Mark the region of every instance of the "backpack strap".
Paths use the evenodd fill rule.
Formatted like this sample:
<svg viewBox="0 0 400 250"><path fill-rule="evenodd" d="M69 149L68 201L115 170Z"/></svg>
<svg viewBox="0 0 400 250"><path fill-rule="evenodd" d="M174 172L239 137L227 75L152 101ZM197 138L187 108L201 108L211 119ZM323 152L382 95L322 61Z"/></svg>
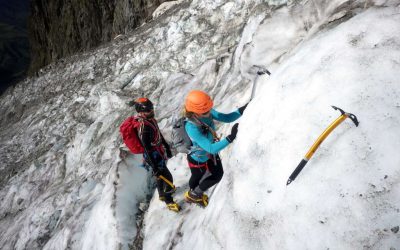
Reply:
<svg viewBox="0 0 400 250"><path fill-rule="evenodd" d="M151 146L156 147L160 146L161 144L161 136L160 131L154 118L152 118L152 122L144 118L139 116L136 116L133 118L138 120L140 124L140 128L139 126L138 131L139 138L142 138L142 135L145 124L146 125L150 126L153 129L154 133L154 139L151 143Z"/></svg>
<svg viewBox="0 0 400 250"><path fill-rule="evenodd" d="M213 130L210 126L203 122L199 119L196 117L194 117L191 119L188 120L193 120L193 123L197 125L197 126L201 126L206 128L212 135L214 140L217 141L221 140L220 139L214 129Z"/></svg>

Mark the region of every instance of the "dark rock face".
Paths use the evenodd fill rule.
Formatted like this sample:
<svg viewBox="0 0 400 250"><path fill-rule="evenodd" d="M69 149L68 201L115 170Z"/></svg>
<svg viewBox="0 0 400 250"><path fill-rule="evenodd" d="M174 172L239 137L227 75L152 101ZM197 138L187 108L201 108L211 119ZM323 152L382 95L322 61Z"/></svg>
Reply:
<svg viewBox="0 0 400 250"><path fill-rule="evenodd" d="M117 35L129 32L151 17L152 12L162 3L167 0L50 0L31 0L31 14L29 18L29 37L31 45L31 53L32 61L30 67L30 73L34 73L40 68L60 58L95 47L103 42L109 41Z"/></svg>
<svg viewBox="0 0 400 250"><path fill-rule="evenodd" d="M0 95L10 86L25 77L26 72L28 68L30 60L29 55L29 44L27 32L27 25L26 25L29 9L29 5L28 0L16 0L14 1L0 0Z"/></svg>

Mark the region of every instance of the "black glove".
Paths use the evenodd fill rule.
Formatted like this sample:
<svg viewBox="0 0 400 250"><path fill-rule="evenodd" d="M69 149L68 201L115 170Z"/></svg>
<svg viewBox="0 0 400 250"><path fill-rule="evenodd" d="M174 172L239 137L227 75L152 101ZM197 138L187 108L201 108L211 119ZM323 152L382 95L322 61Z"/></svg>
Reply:
<svg viewBox="0 0 400 250"><path fill-rule="evenodd" d="M247 107L247 105L250 103L246 103L246 104L238 109L241 115L242 115L244 111Z"/></svg>
<svg viewBox="0 0 400 250"><path fill-rule="evenodd" d="M161 172L159 168L154 168L153 166L152 173L153 171L153 176L158 177L161 175Z"/></svg>
<svg viewBox="0 0 400 250"><path fill-rule="evenodd" d="M226 137L226 138L230 144L231 143L235 140L235 139L238 132L238 125L240 124L236 123L235 123L232 128L231 130L231 134Z"/></svg>

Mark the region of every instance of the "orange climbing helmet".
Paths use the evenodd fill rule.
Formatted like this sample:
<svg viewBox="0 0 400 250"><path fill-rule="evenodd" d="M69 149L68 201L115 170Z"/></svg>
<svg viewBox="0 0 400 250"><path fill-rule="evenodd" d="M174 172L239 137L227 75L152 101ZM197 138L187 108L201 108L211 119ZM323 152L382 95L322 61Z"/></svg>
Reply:
<svg viewBox="0 0 400 250"><path fill-rule="evenodd" d="M201 114L209 112L212 108L213 106L213 102L209 95L202 91L198 90L193 90L187 95L185 103L185 107L186 111L191 112L198 114Z"/></svg>

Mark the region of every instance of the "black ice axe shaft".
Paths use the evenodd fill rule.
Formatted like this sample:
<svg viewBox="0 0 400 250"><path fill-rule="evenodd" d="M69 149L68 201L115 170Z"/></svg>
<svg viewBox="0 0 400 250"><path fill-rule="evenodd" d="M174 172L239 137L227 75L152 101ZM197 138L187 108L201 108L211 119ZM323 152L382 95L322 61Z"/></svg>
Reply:
<svg viewBox="0 0 400 250"><path fill-rule="evenodd" d="M307 153L290 176L288 180L286 185L289 185L292 181L296 180L295 179L305 166L307 163L311 158L317 149L327 136L341 123L347 118L349 118L353 121L357 128L358 127L359 123L356 116L350 113L347 113L338 107L332 106L333 109L338 110L341 112L341 116L337 118L334 122L332 122L329 126L319 137L314 143Z"/></svg>

